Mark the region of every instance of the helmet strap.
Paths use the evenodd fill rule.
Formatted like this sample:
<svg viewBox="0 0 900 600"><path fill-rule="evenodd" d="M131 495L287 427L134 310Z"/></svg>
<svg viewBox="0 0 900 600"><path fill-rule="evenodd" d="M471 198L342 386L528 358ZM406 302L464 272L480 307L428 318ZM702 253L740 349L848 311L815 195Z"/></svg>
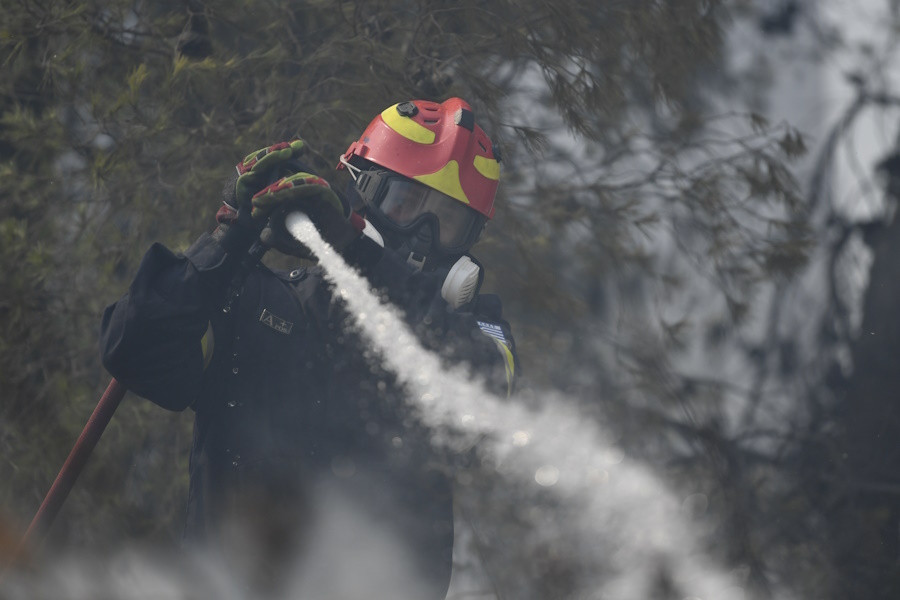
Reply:
<svg viewBox="0 0 900 600"><path fill-rule="evenodd" d="M418 271L421 271L424 267L432 250L433 242L433 231L431 225L422 224L404 244L411 250L407 258L407 263Z"/></svg>
<svg viewBox="0 0 900 600"><path fill-rule="evenodd" d="M419 254L412 250L407 257L407 263L417 271L422 271L427 260L427 256L423 254Z"/></svg>

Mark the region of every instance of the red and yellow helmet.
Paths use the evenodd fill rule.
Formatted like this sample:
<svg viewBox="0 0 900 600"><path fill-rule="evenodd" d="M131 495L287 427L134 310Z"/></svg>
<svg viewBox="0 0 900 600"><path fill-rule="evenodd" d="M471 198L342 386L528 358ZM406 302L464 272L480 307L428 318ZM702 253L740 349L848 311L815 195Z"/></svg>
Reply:
<svg viewBox="0 0 900 600"><path fill-rule="evenodd" d="M490 139L475 122L471 106L460 98L451 98L441 103L419 100L398 103L386 109L372 120L359 139L351 144L341 159L353 163L353 157L357 157L430 187L470 207L489 220L494 214L494 200L500 176L499 156Z"/></svg>

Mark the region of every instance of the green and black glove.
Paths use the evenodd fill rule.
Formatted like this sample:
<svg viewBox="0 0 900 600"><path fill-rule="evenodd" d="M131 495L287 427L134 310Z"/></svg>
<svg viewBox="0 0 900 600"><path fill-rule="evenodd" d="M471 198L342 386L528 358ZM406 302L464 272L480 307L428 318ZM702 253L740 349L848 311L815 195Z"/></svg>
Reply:
<svg viewBox="0 0 900 600"><path fill-rule="evenodd" d="M268 219L268 232L263 233L264 242L284 252L303 257L309 256L309 251L288 233L284 223L285 215L297 211L305 213L316 227L326 242L339 251L358 238L364 225L361 219L351 219L351 213L325 180L311 173L301 172L282 178L252 196L252 218L257 219Z"/></svg>
<svg viewBox="0 0 900 600"><path fill-rule="evenodd" d="M252 196L276 180L302 169L297 159L304 146L304 142L299 139L278 143L251 153L236 165L236 173L227 183L223 192L223 205L215 216L219 226L214 234L229 253L239 254L245 252L259 236L267 222L265 218L256 219L253 215Z"/></svg>
<svg viewBox="0 0 900 600"><path fill-rule="evenodd" d="M242 162L236 165L238 176L235 186L235 197L237 204L236 209L250 206L252 196L272 182L272 175L278 170L287 166L301 154L305 144L300 138L287 142L281 142L253 152L246 156Z"/></svg>
<svg viewBox="0 0 900 600"><path fill-rule="evenodd" d="M242 248L246 250L257 239L262 239L263 243L286 253L306 258L310 256L309 250L293 238L284 226L284 218L289 212L300 211L308 215L324 239L339 251L359 236L364 224L360 218L352 219L349 211L324 179L312 174L297 158L304 148L304 140L297 139L289 142L282 142L253 152L236 166L237 176L225 191L224 205L217 215L217 220L231 230L219 238L229 251Z"/></svg>

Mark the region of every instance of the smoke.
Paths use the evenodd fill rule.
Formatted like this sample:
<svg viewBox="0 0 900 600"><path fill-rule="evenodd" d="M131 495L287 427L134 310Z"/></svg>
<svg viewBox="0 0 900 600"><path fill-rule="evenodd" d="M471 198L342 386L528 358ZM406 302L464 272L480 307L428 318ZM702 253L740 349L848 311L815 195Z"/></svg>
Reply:
<svg viewBox="0 0 900 600"><path fill-rule="evenodd" d="M662 582L672 598L739 600L747 596L740 584L703 552L700 541L682 512L682 502L648 468L628 459L610 440L616 438L581 413L571 400L552 392L525 400L538 409L526 408L526 402L502 400L493 395L462 366L448 368L439 358L423 349L393 306L380 303L363 280L322 240L315 228L303 214L292 214L286 221L290 233L312 250L364 336L380 351L382 361L405 384L420 419L436 432L434 443L463 452L477 439L481 454L504 477L531 486L536 492L550 491L576 522L567 524L566 532L578 532L579 539L570 540L579 552L601 551L607 554L597 559L603 568L596 578L580 574L578 598L646 599L655 596Z"/></svg>
<svg viewBox="0 0 900 600"><path fill-rule="evenodd" d="M564 590L554 588L556 598L639 600L660 597L688 600L742 600L748 597L739 578L703 552L702 531L689 515L703 510L707 499L698 493L682 501L647 467L629 459L613 442L616 435L582 414L572 400L554 391L506 401L493 395L463 367L449 367L423 348L392 306L380 303L366 284L322 239L304 215L290 215L287 221L289 231L314 252L359 330L408 390L410 404L419 419L434 432L433 443L454 452L468 452L476 444L482 464L493 476L494 490L476 489L461 494L460 507L475 527L458 534L454 558L454 578L448 598L492 598L490 576L470 577L464 568L468 541L486 536L498 539L512 568L520 572L520 587L504 582L509 597L528 598L540 593L533 586L534 557L549 554L571 559L582 568L561 574ZM31 571L14 572L0 583L0 600L87 599L164 600L279 598L413 599L424 597L418 587L414 560L389 530L367 514L366 497L328 486L319 488L313 499L314 525L301 551L287 557L289 578L268 590L250 588L240 566L208 553L161 554L144 548L119 549L114 555L89 556L70 553L51 557ZM511 489L505 504L490 497L502 486ZM250 542L241 545L247 562L258 560ZM518 526L506 529L506 522L519 520ZM456 479L466 488L465 472ZM471 587L484 584L476 595Z"/></svg>
<svg viewBox="0 0 900 600"><path fill-rule="evenodd" d="M195 555L164 555L146 548L131 548L118 550L114 555L101 556L71 552L61 555L50 555L45 558L46 562L31 566L31 571L14 571L4 577L0 595L3 600L121 600L184 600L196 598L216 598L222 600L242 600L239 589L219 564Z"/></svg>
<svg viewBox="0 0 900 600"><path fill-rule="evenodd" d="M415 559L391 529L371 514L370 499L358 493L364 482L358 481L347 489L336 482L318 484L306 509L313 516L302 545L286 551L277 559L265 553L252 532L253 518L227 527L228 549L185 549L176 553L145 547L119 548L108 554L66 551L44 555L41 562L5 575L0 583L0 600L280 600L314 598L345 598L349 600L420 600L428 596L429 586L419 580ZM261 562L276 567L267 573Z"/></svg>

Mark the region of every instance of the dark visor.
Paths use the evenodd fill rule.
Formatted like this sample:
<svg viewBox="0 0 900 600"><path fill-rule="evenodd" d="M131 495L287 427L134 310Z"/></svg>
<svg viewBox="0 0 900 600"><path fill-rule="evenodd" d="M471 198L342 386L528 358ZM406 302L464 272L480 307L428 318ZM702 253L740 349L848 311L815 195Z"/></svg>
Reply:
<svg viewBox="0 0 900 600"><path fill-rule="evenodd" d="M426 215L434 215L438 221L439 243L446 248L454 248L470 242L474 228L482 224L483 219L478 212L453 198L418 182L399 177L392 177L384 182L385 190L380 190L375 202L382 214L395 225L401 228L415 225L418 220Z"/></svg>

